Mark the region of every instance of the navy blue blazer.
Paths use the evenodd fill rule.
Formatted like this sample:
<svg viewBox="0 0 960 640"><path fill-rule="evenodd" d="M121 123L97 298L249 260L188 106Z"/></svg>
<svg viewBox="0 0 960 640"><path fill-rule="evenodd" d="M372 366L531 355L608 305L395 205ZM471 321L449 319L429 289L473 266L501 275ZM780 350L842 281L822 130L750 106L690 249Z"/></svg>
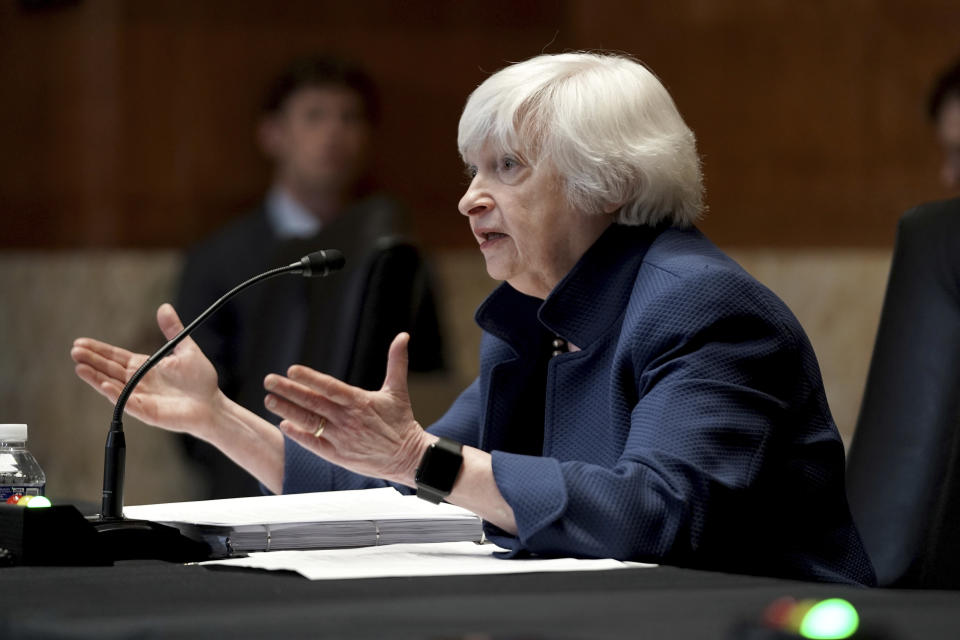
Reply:
<svg viewBox="0 0 960 640"><path fill-rule="evenodd" d="M476 320L484 330L479 377L429 431L491 452L495 482L514 512L519 530L515 537L487 524L491 540L517 553L629 559L717 570L872 585L876 580L845 501L843 447L828 408L814 352L797 320L782 302L694 229L613 226L594 244L544 302L519 293L504 283L477 310ZM377 486L376 481L333 467L288 441L284 492ZM529 417L543 415L541 455L509 450L512 442L529 442ZM582 349L545 360L539 356L554 333ZM528 381L545 365L545 395L532 394Z"/></svg>

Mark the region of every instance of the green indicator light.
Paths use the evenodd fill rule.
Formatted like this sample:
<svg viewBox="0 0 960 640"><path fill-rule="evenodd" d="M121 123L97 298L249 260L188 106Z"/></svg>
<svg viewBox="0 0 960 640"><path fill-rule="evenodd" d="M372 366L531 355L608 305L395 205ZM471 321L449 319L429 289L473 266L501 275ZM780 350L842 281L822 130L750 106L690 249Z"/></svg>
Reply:
<svg viewBox="0 0 960 640"><path fill-rule="evenodd" d="M51 503L49 499L44 496L31 496L31 498L25 507L30 508L39 508L50 507Z"/></svg>
<svg viewBox="0 0 960 640"><path fill-rule="evenodd" d="M803 618L799 630L800 634L806 638L820 640L839 640L848 638L854 634L859 625L859 617L855 609L848 601L838 598L833 598L819 602L810 609Z"/></svg>

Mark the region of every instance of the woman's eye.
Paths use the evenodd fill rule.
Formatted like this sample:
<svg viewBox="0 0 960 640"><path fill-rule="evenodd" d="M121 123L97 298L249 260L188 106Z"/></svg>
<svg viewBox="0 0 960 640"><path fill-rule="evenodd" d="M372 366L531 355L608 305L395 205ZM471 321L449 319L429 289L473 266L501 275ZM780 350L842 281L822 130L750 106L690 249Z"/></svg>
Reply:
<svg viewBox="0 0 960 640"><path fill-rule="evenodd" d="M502 163L502 168L506 170L511 170L515 168L518 164L516 160L508 156L503 158Z"/></svg>
<svg viewBox="0 0 960 640"><path fill-rule="evenodd" d="M471 180L476 177L478 171L476 166L468 166L465 170L466 176Z"/></svg>

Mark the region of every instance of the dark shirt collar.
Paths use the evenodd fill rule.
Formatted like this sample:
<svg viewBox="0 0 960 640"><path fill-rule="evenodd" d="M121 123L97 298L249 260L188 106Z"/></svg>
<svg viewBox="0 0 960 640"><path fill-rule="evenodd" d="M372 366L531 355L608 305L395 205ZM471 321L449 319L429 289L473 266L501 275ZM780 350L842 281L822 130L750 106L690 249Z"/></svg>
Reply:
<svg viewBox="0 0 960 640"><path fill-rule="evenodd" d="M520 293L506 283L499 286L478 308L475 318L481 328L511 344L519 352L526 352L529 345L540 343L545 329L582 349L586 348L605 333L612 323L618 322L631 294L637 271L649 246L664 227L628 226L614 224L607 229L544 300Z"/></svg>

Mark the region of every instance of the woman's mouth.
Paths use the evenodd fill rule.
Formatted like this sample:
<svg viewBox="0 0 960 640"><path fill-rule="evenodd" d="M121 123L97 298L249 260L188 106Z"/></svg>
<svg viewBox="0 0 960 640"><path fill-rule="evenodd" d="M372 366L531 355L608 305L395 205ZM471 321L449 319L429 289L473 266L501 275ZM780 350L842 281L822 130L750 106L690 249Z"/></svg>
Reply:
<svg viewBox="0 0 960 640"><path fill-rule="evenodd" d="M484 249L491 246L499 240L507 237L507 234L496 232L483 232L479 234L481 239L480 248Z"/></svg>

